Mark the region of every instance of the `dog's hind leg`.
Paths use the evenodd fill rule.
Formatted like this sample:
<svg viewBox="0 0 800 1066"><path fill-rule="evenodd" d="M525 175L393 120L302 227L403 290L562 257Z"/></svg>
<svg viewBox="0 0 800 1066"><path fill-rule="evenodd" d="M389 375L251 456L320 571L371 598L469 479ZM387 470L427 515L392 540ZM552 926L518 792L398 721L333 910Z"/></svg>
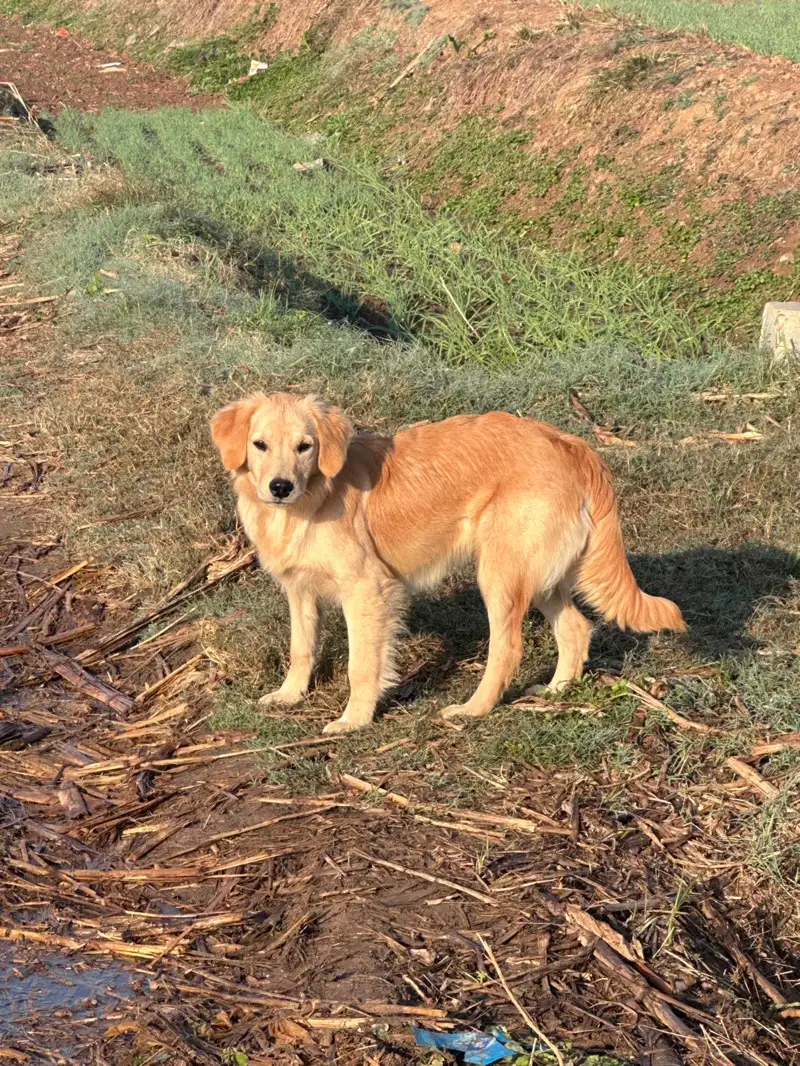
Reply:
<svg viewBox="0 0 800 1066"><path fill-rule="evenodd" d="M558 660L555 673L547 689L555 693L563 688L571 681L581 677L588 654L591 635L591 624L577 608L572 599L569 582L563 581L548 597L534 598L534 604L550 623L554 633L558 649Z"/></svg>
<svg viewBox="0 0 800 1066"><path fill-rule="evenodd" d="M478 581L489 616L490 640L487 666L478 688L466 704L449 706L442 713L444 717L485 717L497 705L520 664L522 656L522 622L531 602L532 578L529 573L509 572L507 552L504 560L484 552L479 563Z"/></svg>

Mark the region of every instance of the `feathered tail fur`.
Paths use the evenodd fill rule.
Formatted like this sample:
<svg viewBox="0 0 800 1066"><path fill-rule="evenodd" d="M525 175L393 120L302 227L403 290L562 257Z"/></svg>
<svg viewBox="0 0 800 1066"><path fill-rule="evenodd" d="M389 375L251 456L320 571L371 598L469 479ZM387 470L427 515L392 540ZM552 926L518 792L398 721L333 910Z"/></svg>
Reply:
<svg viewBox="0 0 800 1066"><path fill-rule="evenodd" d="M654 632L660 630L685 631L687 627L678 606L671 600L646 594L639 587L629 565L622 538L617 500L608 468L599 456L592 452L587 468L592 528L585 551L579 563L575 588L606 621L613 621L621 628L641 632Z"/></svg>

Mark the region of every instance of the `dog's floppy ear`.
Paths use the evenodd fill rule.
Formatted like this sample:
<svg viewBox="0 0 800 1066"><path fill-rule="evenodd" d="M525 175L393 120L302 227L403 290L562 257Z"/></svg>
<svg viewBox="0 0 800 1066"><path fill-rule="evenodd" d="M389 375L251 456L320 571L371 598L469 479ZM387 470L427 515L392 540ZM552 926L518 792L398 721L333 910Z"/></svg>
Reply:
<svg viewBox="0 0 800 1066"><path fill-rule="evenodd" d="M238 469L245 464L247 453L247 440L251 418L256 406L256 398L247 398L230 404L216 413L211 420L211 433L213 441L219 451L225 469L231 471Z"/></svg>
<svg viewBox="0 0 800 1066"><path fill-rule="evenodd" d="M327 477L334 478L339 474L345 463L349 444L355 434L354 427L339 408L328 404L318 396L311 395L306 398L317 428L319 448L318 464L320 472Z"/></svg>

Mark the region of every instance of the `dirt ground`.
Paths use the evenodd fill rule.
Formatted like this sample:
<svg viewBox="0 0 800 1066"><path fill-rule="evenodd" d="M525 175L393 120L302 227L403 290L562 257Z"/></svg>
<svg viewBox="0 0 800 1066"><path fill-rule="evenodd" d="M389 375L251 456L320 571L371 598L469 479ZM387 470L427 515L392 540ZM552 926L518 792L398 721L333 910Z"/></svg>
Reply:
<svg viewBox="0 0 800 1066"><path fill-rule="evenodd" d="M49 28L38 24L26 27L20 19L0 15L0 81L14 83L25 101L37 110L54 115L67 107L94 113L103 107L146 109L167 106L187 106L196 108L212 106L216 99L206 94L189 94L188 81L168 75L154 67L134 60L113 50L102 50L63 28Z"/></svg>
<svg viewBox="0 0 800 1066"><path fill-rule="evenodd" d="M281 751L285 767L311 750L328 767L329 791L309 798L266 783L247 734L206 732L209 694L222 679L203 653L197 624L174 625L178 609L212 581L244 579L253 558L236 544L142 622L134 605L107 591L103 569L65 556L57 539L36 531L46 517L47 472L30 448L17 450L3 493L11 515L30 506L34 517L2 535L0 585L8 605L0 651L3 714L0 723L0 850L4 872L0 934L0 1001L6 1004L0 1045L15 1061L41 1063L228 1062L223 1049L236 1049L249 1064L372 1063L393 1066L416 1060L411 1024L446 1031L506 1025L522 1042L532 1039L525 1012L579 1064L588 1052L653 1066L677 1066L682 1062L782 1064L794 1056L790 1011L775 1017L800 970L782 938L784 919L732 853L730 836L749 801L738 791L704 790L688 810L655 763L636 781L634 815L615 810L617 783L605 768L581 778L529 770L483 811L460 810L447 792L406 799L415 771L387 776L377 766L367 782L337 772L336 745L329 737L287 744ZM664 918L676 927L656 951Z"/></svg>
<svg viewBox="0 0 800 1066"><path fill-rule="evenodd" d="M755 883L735 843L738 823L757 801L748 782L708 782L687 801L672 791L659 760L646 760L622 807L613 760L582 776L528 770L494 789L497 798L481 811L462 809L448 790L419 792L414 769L386 774L377 751L368 777L353 780L337 770L336 738L321 737L282 746L285 768L311 751L327 770L329 789L311 798L267 783L248 733L209 733L209 696L225 678L203 650L202 622L185 622L181 608L216 582L246 580L253 556L237 541L178 586L149 614L96 561L70 557L48 502L48 456L39 448L35 424L3 426L0 465L0 703L0 1061L131 1066L135 1063L390 1066L424 1060L414 1046L412 1024L444 1032L504 1025L528 1048L546 1049L531 1024L564 1048L563 1060L581 1063L590 1052L649 1066L680 1066L681 1062L775 1066L797 1060L796 994L800 965L784 932L793 919L784 900ZM186 86L123 61L131 82L96 73L102 55L76 41L55 37L34 54L63 63L40 77L20 51L4 71L41 108L184 102ZM21 303L37 296L17 287L0 308L0 361L26 361L31 347L52 344L50 307ZM0 234L0 286L15 287L15 237ZM652 737L642 714L631 730L645 757ZM434 766L441 761L434 743L418 755ZM1 26L22 45L18 23Z"/></svg>
<svg viewBox="0 0 800 1066"><path fill-rule="evenodd" d="M496 798L481 810L463 809L452 790L419 789L419 770L383 770L380 748L363 779L339 773L336 738L319 737L283 745L280 766L312 755L326 767L329 788L311 797L269 783L247 732L208 732L210 694L225 678L203 650L202 621L186 622L182 609L214 582L247 580L253 557L239 542L190 576L153 612L142 611L105 567L67 554L48 501L49 458L31 424L4 427L0 545L0 701L0 862L4 871L0 912L0 1054L11 1062L132 1065L136 1063L379 1064L455 1061L419 1057L411 1025L444 1032L506 1026L525 1047L540 1047L529 1018L577 1064L593 1053L650 1066L690 1063L785 1064L797 1057L792 1002L800 975L786 902L755 882L735 844L738 823L758 802L747 784L711 781L687 800L672 789L657 758L623 788L610 762L582 775L525 770L493 788ZM37 318L6 311L0 325L4 365L28 359L31 345L52 343L48 305ZM631 733L645 755L654 738L642 712ZM426 766L447 770L433 743L416 752ZM0 284L14 284L12 238Z"/></svg>

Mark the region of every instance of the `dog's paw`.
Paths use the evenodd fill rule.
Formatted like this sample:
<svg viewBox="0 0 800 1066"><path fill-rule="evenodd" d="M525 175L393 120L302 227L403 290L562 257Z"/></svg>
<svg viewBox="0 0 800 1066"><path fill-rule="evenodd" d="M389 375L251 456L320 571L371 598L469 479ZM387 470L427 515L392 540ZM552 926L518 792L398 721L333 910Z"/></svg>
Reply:
<svg viewBox="0 0 800 1066"><path fill-rule="evenodd" d="M326 724L322 730L323 734L342 734L355 731L363 727L362 726L342 718L340 718Z"/></svg>
<svg viewBox="0 0 800 1066"><path fill-rule="evenodd" d="M265 706L276 705L287 706L293 706L301 702L305 698L305 693L294 690L288 690L281 688L280 689L267 693L258 700L258 706Z"/></svg>
<svg viewBox="0 0 800 1066"><path fill-rule="evenodd" d="M570 686L570 680L563 680L558 682L552 681L548 684L538 684L531 686L524 692L523 696L532 696L542 698L551 698L558 695Z"/></svg>
<svg viewBox="0 0 800 1066"><path fill-rule="evenodd" d="M449 720L460 717L485 717L489 712L478 708L470 707L468 703L460 705L451 705L442 710L441 715L444 719Z"/></svg>

